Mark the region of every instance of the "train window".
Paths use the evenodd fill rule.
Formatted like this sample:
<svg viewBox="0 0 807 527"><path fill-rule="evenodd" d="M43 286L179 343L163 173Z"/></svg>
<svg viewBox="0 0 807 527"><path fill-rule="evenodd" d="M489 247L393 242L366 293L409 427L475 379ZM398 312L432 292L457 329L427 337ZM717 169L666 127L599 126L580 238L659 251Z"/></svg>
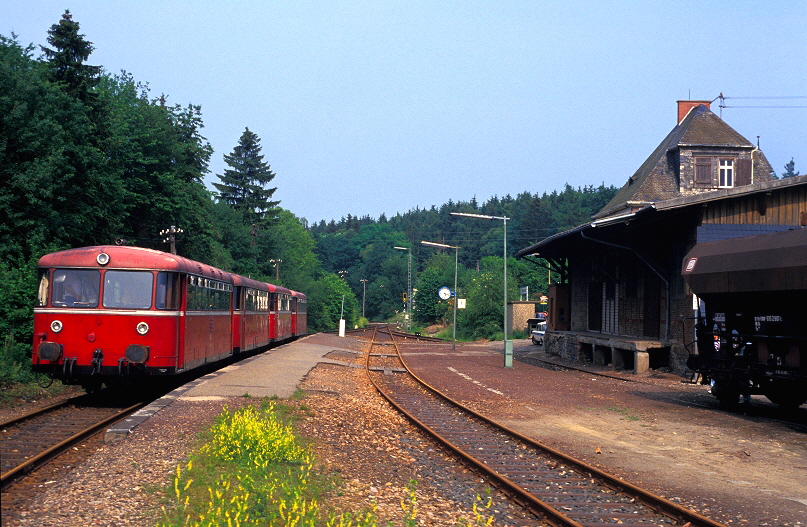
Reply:
<svg viewBox="0 0 807 527"><path fill-rule="evenodd" d="M57 269L53 275L53 292L52 305L58 307L98 307L98 293L100 281L100 272L96 270Z"/></svg>
<svg viewBox="0 0 807 527"><path fill-rule="evenodd" d="M151 307L152 295L153 274L148 271L106 271L105 276L103 303L104 307L109 308L140 309L147 309Z"/></svg>
<svg viewBox="0 0 807 527"><path fill-rule="evenodd" d="M49 269L39 269L39 283L36 306L39 307L47 305L50 281L49 276Z"/></svg>
<svg viewBox="0 0 807 527"><path fill-rule="evenodd" d="M239 287L234 287L234 302L233 309L236 311L241 311L243 304L242 294L243 288Z"/></svg>
<svg viewBox="0 0 807 527"><path fill-rule="evenodd" d="M190 276L187 294L187 310L199 310L204 309L204 302L203 289L199 286L199 281L198 277Z"/></svg>
<svg viewBox="0 0 807 527"><path fill-rule="evenodd" d="M160 272L157 276L157 283L155 305L157 309L175 310L179 308L179 275L176 273Z"/></svg>

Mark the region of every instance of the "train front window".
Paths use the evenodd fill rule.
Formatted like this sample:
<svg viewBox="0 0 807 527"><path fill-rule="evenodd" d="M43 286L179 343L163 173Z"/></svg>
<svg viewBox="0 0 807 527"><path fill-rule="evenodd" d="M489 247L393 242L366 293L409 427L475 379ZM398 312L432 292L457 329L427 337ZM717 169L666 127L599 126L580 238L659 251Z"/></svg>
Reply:
<svg viewBox="0 0 807 527"><path fill-rule="evenodd" d="M47 305L49 290L50 279L49 274L50 274L48 269L39 269L39 285L37 293L37 301L36 306L39 307L45 306Z"/></svg>
<svg viewBox="0 0 807 527"><path fill-rule="evenodd" d="M151 307L152 295L153 274L148 271L106 271L105 278L103 301L104 307L109 308L138 309L147 309Z"/></svg>
<svg viewBox="0 0 807 527"><path fill-rule="evenodd" d="M100 280L100 271L94 270L56 269L53 274L53 282L52 305L56 307L83 307L94 308L98 306L98 295ZM44 280L47 289L47 275L45 274L40 282L40 303L42 299L42 285Z"/></svg>

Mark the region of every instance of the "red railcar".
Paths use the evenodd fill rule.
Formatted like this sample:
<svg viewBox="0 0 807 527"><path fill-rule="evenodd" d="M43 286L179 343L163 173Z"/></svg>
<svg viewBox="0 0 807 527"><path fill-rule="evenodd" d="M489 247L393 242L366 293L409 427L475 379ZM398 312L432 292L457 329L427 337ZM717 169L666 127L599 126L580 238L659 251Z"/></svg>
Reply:
<svg viewBox="0 0 807 527"><path fill-rule="evenodd" d="M269 284L236 275L234 275L233 314L233 350L236 352L264 347L272 342L269 329L270 322L268 314L269 310Z"/></svg>
<svg viewBox="0 0 807 527"><path fill-rule="evenodd" d="M270 335L273 341L281 341L286 340L292 337L291 314L290 308L291 302L291 291L283 287L270 284L269 288L270 294Z"/></svg>
<svg viewBox="0 0 807 527"><path fill-rule="evenodd" d="M274 342L293 338L290 303L282 299L291 297L290 290L240 276L172 254L136 247L99 246L67 250L43 256L39 262L39 289L34 314L33 368L36 372L49 374L66 382L92 388L123 381L136 376L172 375L227 358L233 354L263 348ZM273 302L286 309L274 309Z"/></svg>
<svg viewBox="0 0 807 527"><path fill-rule="evenodd" d="M292 335L296 337L307 334L307 298L305 294L296 291L292 291L292 304L291 308L292 318Z"/></svg>

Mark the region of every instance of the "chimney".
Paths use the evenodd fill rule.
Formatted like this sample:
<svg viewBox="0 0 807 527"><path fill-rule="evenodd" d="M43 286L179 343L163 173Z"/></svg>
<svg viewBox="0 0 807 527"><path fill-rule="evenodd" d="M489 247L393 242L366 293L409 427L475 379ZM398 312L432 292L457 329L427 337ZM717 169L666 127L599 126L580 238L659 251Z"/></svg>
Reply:
<svg viewBox="0 0 807 527"><path fill-rule="evenodd" d="M696 107L700 105L704 105L707 109L711 109L710 108L711 101L707 100L677 100L678 110L678 118L677 123L680 124L683 119L684 119L691 109Z"/></svg>

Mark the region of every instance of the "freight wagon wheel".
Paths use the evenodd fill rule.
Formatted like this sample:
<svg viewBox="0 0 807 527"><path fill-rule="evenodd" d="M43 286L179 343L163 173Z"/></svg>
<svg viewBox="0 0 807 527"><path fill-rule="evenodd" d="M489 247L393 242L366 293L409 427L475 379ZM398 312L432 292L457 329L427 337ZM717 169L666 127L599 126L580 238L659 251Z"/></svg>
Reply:
<svg viewBox="0 0 807 527"><path fill-rule="evenodd" d="M715 380L714 384L712 385L711 392L720 402L721 406L725 409L731 411L735 411L739 409L741 392L737 383L732 381L723 379L724 380Z"/></svg>
<svg viewBox="0 0 807 527"><path fill-rule="evenodd" d="M807 401L807 391L803 388L796 386L792 383L788 384L781 384L777 383L767 387L764 392L765 396L772 402L784 408L791 409L796 409Z"/></svg>

